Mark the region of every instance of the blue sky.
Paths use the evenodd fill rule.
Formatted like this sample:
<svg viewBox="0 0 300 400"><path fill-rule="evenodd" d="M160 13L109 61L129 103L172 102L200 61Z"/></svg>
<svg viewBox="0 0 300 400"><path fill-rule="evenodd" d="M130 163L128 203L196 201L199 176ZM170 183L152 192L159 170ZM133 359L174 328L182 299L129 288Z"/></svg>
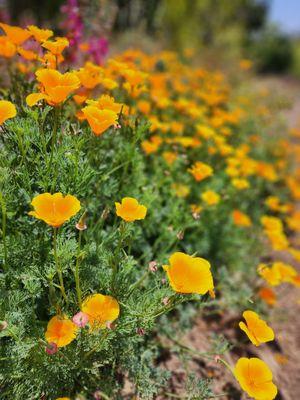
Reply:
<svg viewBox="0 0 300 400"><path fill-rule="evenodd" d="M300 0L271 0L270 3L271 3L270 7L269 20L278 24L279 24L283 31L289 33L300 33Z"/></svg>

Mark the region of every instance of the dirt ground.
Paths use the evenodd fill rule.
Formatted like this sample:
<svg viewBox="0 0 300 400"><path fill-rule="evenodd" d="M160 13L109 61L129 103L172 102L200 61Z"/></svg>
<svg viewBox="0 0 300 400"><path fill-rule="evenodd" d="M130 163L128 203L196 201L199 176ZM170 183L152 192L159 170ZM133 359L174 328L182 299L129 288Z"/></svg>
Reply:
<svg viewBox="0 0 300 400"><path fill-rule="evenodd" d="M230 365L234 365L238 357L242 356L251 357L258 357L264 360L270 367L273 372L274 380L278 387L277 400L300 400L300 288L282 285L277 291L278 302L271 312L270 324L274 330L276 339L272 342L257 348L251 344L240 347L236 346L223 357ZM193 371L196 376L203 378L213 377L215 383L213 388L216 397L229 400L248 399L247 395L242 392L229 371L222 365L213 360L208 360L197 354L209 351L209 344L207 339L212 332L221 333L237 343L240 334L237 322L241 319L240 315L227 315L221 319L212 321L201 319L196 320L194 327L182 340L181 344L193 350L192 361L188 361L189 371ZM286 121L289 127L300 127L300 82L287 79L265 78L257 84L269 88L275 93L279 93L288 98L291 105L290 109L282 112L282 116ZM163 363L164 367L172 372L171 386L168 392L158 398L161 400L174 398L186 399L182 383L185 377L185 368L188 366L173 353ZM291 263L300 271L300 264L296 265L287 253L275 254L276 260L283 260ZM299 248L300 242L300 236L293 238L295 246Z"/></svg>

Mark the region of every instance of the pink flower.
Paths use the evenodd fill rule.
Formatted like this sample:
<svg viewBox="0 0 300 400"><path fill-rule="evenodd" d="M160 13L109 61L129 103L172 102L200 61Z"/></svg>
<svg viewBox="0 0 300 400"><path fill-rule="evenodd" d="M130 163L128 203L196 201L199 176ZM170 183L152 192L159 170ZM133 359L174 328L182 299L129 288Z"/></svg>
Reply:
<svg viewBox="0 0 300 400"><path fill-rule="evenodd" d="M72 320L74 324L81 328L85 327L89 321L88 315L80 311L81 312L79 312L73 316Z"/></svg>

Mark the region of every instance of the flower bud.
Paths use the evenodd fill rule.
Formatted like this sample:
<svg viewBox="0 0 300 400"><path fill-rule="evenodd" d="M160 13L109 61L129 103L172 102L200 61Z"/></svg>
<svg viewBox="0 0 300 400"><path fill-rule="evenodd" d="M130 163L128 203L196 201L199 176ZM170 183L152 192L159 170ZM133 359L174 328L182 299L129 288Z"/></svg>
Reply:
<svg viewBox="0 0 300 400"><path fill-rule="evenodd" d="M73 316L72 320L74 324L80 328L82 328L86 326L89 321L89 319L88 315L80 311L81 312L79 312Z"/></svg>

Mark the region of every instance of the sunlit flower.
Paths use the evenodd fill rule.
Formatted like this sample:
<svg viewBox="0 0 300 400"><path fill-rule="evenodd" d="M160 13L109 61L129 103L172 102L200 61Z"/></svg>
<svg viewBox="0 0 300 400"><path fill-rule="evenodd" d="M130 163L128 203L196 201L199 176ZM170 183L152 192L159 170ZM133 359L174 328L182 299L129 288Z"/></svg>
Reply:
<svg viewBox="0 0 300 400"><path fill-rule="evenodd" d="M122 199L121 203L117 202L115 203L116 209L116 214L120 217L127 222L132 222L136 220L140 220L145 218L147 213L147 208L143 205L139 204L139 202L134 198L128 197L126 197Z"/></svg>
<svg viewBox="0 0 300 400"><path fill-rule="evenodd" d="M213 279L210 269L210 263L206 260L202 258L190 256L181 252L176 252L169 258L169 265L164 265L163 267L167 273L172 289L179 293L191 293L204 294L210 291L213 291L214 286Z"/></svg>
<svg viewBox="0 0 300 400"><path fill-rule="evenodd" d="M42 93L34 93L27 96L26 101L29 106L34 106L39 100L45 99L49 105L57 105L65 101L70 94L76 90L79 86L80 82L75 73L69 72L62 74L58 71L48 68L50 69L41 69L36 72L37 79L41 84L43 88Z"/></svg>
<svg viewBox="0 0 300 400"><path fill-rule="evenodd" d="M95 294L90 296L83 302L82 307L82 312L87 314L91 328L92 329L101 329L105 328L107 323L113 321L118 318L120 312L120 308L118 303L116 299L110 296L99 294Z"/></svg>
<svg viewBox="0 0 300 400"><path fill-rule="evenodd" d="M53 316L48 323L46 332L45 333L45 337L48 343L55 343L59 347L63 347L67 345L73 341L76 337L78 327L70 320L64 317L60 316Z"/></svg>
<svg viewBox="0 0 300 400"><path fill-rule="evenodd" d="M59 192L54 194L46 193L38 195L32 200L31 204L35 210L28 213L38 219L42 220L51 226L56 227L61 226L64 222L68 221L71 217L77 214L81 207L79 200L75 197L71 195L66 195L65 197Z"/></svg>
<svg viewBox="0 0 300 400"><path fill-rule="evenodd" d="M16 108L12 102L4 100L0 100L0 125L1 125L8 119L15 117L17 112L16 113Z"/></svg>
<svg viewBox="0 0 300 400"><path fill-rule="evenodd" d="M64 49L69 46L69 42L67 38L63 37L56 37L54 41L44 41L42 45L42 47L46 48L48 50L54 55L56 56L60 56Z"/></svg>
<svg viewBox="0 0 300 400"><path fill-rule="evenodd" d="M90 126L92 130L95 135L100 135L104 132L110 127L116 125L118 122L118 114L111 110L105 109L101 110L97 107L93 106L87 106L82 109L82 111Z"/></svg>
<svg viewBox="0 0 300 400"><path fill-rule="evenodd" d="M33 25L31 25L27 27L28 30L32 35L37 42L42 43L52 36L53 36L53 31L48 29L41 29Z"/></svg>
<svg viewBox="0 0 300 400"><path fill-rule="evenodd" d="M16 53L17 49L15 44L10 41L8 37L4 36L0 36L0 55L4 57L9 58L13 57Z"/></svg>
<svg viewBox="0 0 300 400"><path fill-rule="evenodd" d="M247 323L241 322L239 324L240 329L244 331L247 335L250 340L255 346L259 346L260 344L274 340L274 331L269 327L265 321L260 318L258 314L252 311L248 310L243 313L243 316L246 322Z"/></svg>
<svg viewBox="0 0 300 400"><path fill-rule="evenodd" d="M261 360L257 358L249 358L241 357L237 362L234 370L234 374L240 385L243 390L252 398L256 400L271 400L275 398L277 394L277 388L272 381L273 376L271 371L267 365Z"/></svg>
<svg viewBox="0 0 300 400"><path fill-rule="evenodd" d="M204 191L201 195L202 200L208 205L210 206L218 204L220 200L220 195L215 192L211 190Z"/></svg>
<svg viewBox="0 0 300 400"><path fill-rule="evenodd" d="M15 44L16 45L20 45L28 39L30 38L31 34L32 33L27 30L16 26L11 26L7 24L3 23L0 23L0 26L7 36L11 42Z"/></svg>
<svg viewBox="0 0 300 400"><path fill-rule="evenodd" d="M213 169L208 165L202 162L198 161L197 161L188 171L193 175L196 181L201 181L210 176L213 174Z"/></svg>

